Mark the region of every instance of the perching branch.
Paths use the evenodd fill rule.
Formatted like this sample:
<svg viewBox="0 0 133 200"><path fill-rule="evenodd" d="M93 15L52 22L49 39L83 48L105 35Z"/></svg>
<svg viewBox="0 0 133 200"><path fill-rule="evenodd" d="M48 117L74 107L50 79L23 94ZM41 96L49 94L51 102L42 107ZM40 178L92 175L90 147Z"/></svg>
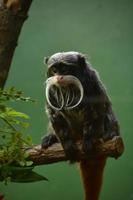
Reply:
<svg viewBox="0 0 133 200"><path fill-rule="evenodd" d="M7 78L14 52L15 48L16 48L18 39L22 26L24 22L27 18L28 17L27 14L30 6L32 2L32 0L0 0L0 87L3 88L5 84Z"/></svg>
<svg viewBox="0 0 133 200"><path fill-rule="evenodd" d="M63 149L60 143L56 143L47 149L41 149L41 146L39 145L33 148L26 151L30 154L29 155L28 159L32 161L34 165L50 164L61 161L66 161L67 159L65 156L64 150ZM111 157L118 158L123 153L124 149L124 145L121 137L119 136L115 136L114 138L104 142L103 139L99 139L94 145L94 149L90 153L90 155L88 151L88 159L100 157ZM81 160L86 159L84 152L82 150L82 146L79 142L77 145L78 145L79 151L78 160Z"/></svg>

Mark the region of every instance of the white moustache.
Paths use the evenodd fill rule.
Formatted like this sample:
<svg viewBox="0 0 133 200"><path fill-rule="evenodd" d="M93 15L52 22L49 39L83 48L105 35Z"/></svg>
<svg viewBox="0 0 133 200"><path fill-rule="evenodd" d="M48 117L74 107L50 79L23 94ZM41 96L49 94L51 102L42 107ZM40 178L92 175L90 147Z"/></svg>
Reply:
<svg viewBox="0 0 133 200"><path fill-rule="evenodd" d="M82 100L84 95L84 91L81 83L79 79L74 76L70 75L66 75L61 77L62 78L60 81L60 77L56 76L51 77L46 80L46 99L50 107L54 109L55 110L60 110L65 109L63 110L68 110L72 109L76 107L80 104ZM56 89L55 94L55 95L57 102L57 106L53 105L52 101L50 99L50 90L52 86L56 86L57 90L58 88L58 94ZM70 85L72 84L78 88L80 92L80 96L78 101L75 103L74 101L76 97L77 99L77 97L73 90L71 94L71 92L68 86ZM65 97L64 94L64 89L65 91ZM67 87L62 87L64 85ZM60 84L61 83L63 84Z"/></svg>

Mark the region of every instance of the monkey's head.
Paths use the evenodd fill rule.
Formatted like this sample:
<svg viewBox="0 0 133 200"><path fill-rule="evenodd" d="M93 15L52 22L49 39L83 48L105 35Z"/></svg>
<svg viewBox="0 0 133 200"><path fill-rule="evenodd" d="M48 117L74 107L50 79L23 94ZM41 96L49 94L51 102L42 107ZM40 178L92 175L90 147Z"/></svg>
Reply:
<svg viewBox="0 0 133 200"><path fill-rule="evenodd" d="M62 53L57 53L53 55L49 58L46 58L45 63L46 63L48 67L47 74L48 78L46 81L46 98L49 105L50 106L54 109L59 110L66 109L64 110L71 109L72 109L78 106L81 102L83 98L84 92L83 86L82 85L82 81L84 78L84 71L86 63L85 58L83 55L77 52L64 52Z"/></svg>

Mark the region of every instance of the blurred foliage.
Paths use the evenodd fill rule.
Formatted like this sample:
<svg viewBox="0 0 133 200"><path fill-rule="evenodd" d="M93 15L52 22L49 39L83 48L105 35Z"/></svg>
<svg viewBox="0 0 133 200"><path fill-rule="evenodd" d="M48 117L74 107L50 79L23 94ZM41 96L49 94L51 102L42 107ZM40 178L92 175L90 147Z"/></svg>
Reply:
<svg viewBox="0 0 133 200"><path fill-rule="evenodd" d="M18 101L31 102L35 102L29 97L24 97L22 92L17 90L13 87L7 90L0 90L0 181L5 181L6 184L9 180L17 182L31 182L41 180L45 180L45 178L32 171L33 167L28 167L32 165L32 161L27 161L28 154L25 152L25 148L33 147L32 146L32 140L30 136L23 133L25 128L26 129L29 125L27 121L30 117L24 113L17 111L13 108L9 106L9 102L13 102L15 103Z"/></svg>

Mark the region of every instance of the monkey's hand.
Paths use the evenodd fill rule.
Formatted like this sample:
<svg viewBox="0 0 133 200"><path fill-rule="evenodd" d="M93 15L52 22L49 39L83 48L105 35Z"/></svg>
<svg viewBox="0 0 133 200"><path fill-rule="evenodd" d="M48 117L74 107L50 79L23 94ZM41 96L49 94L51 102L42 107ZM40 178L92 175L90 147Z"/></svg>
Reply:
<svg viewBox="0 0 133 200"><path fill-rule="evenodd" d="M53 144L59 142L59 141L56 135L54 134L50 134L48 135L43 137L42 140L41 147L45 149L52 145Z"/></svg>
<svg viewBox="0 0 133 200"><path fill-rule="evenodd" d="M74 144L72 140L69 139L62 143L63 148L66 156L71 163L75 161L76 161L77 149L76 145ZM42 140L41 146L44 150L45 149L52 145L53 144L60 142L56 135L54 134L50 134L48 135L43 137Z"/></svg>

